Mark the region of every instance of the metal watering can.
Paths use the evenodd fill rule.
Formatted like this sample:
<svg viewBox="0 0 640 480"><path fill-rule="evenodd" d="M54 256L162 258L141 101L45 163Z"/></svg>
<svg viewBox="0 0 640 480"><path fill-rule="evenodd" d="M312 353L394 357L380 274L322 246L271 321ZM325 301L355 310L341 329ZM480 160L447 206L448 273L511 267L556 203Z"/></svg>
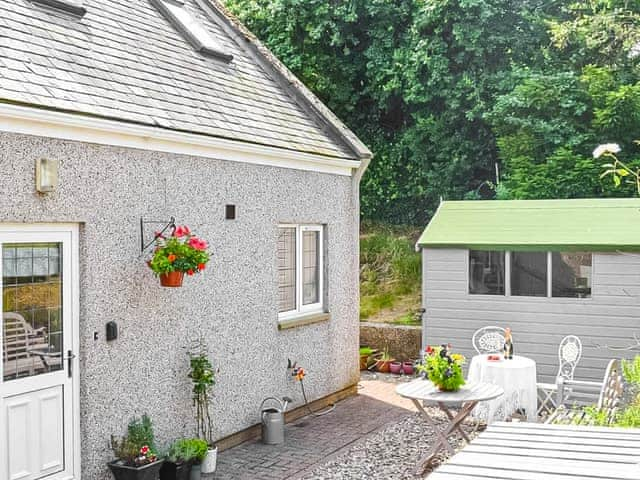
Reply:
<svg viewBox="0 0 640 480"><path fill-rule="evenodd" d="M262 402L260 406L262 434L262 442L266 444L280 444L284 443L284 414L288 405L292 400L288 397L283 397L282 401L274 397L267 397ZM273 406L264 406L269 403Z"/></svg>

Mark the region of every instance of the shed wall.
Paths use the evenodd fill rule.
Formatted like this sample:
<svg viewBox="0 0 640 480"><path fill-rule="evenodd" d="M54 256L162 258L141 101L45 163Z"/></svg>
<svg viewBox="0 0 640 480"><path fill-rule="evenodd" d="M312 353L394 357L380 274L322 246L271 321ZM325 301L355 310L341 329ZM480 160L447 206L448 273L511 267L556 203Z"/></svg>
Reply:
<svg viewBox="0 0 640 480"><path fill-rule="evenodd" d="M163 446L176 437L195 434L186 351L190 341L202 333L207 340L215 366L219 368L212 413L217 439L260 422L258 408L263 397L289 395L297 407L302 402L299 386L286 372L287 358L297 361L309 373L304 382L311 401L358 382L358 307L357 210L350 177L230 162L14 134L0 133L0 222L76 222L80 224L80 331L82 478L97 480L111 479L105 464L114 457L108 448L110 434L123 434L130 417L148 413L154 421L158 443ZM277 226L279 222L326 224L327 295L331 321L282 331L277 330L278 299L276 261ZM185 285L178 289L161 288L140 255L139 219L168 220L171 215L209 241L213 258L202 276L185 278ZM35 192L34 163L40 157L60 159L60 187L53 193L42 197ZM107 343L104 339L105 323L111 320L119 322L119 340ZM224 218L225 204L237 204L237 220L229 221Z"/></svg>
<svg viewBox="0 0 640 480"><path fill-rule="evenodd" d="M633 342L633 333L640 334L640 255L611 253L593 253L592 298L586 299L488 296L468 294L468 249L423 249L423 305L426 310L423 322L423 344L437 344L449 342L469 358L475 354L471 341L474 331L488 325L512 328L516 353L532 358L537 361L538 381L553 382L558 368L557 352L559 343L564 336L571 334L579 336L583 343L583 356L576 372L576 378L601 381L608 359L633 354L626 352L613 352L595 345L628 345Z"/></svg>

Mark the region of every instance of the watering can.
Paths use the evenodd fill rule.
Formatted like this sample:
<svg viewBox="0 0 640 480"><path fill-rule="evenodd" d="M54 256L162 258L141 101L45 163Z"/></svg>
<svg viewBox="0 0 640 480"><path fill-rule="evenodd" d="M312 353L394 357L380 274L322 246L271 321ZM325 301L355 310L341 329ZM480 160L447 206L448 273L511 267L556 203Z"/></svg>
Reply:
<svg viewBox="0 0 640 480"><path fill-rule="evenodd" d="M284 443L284 414L288 405L292 400L288 397L283 397L282 401L274 397L267 397L262 402L260 406L261 416L262 438L262 442L266 444L280 444Z"/></svg>

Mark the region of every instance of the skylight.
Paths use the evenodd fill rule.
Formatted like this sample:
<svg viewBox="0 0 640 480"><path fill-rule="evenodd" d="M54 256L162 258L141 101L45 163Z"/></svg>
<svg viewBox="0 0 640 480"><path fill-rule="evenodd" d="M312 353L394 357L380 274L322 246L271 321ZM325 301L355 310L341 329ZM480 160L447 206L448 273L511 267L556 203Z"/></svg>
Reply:
<svg viewBox="0 0 640 480"><path fill-rule="evenodd" d="M33 2L39 4L45 5L50 7L68 12L79 16L83 16L86 12L86 9L83 5L83 0L30 0Z"/></svg>
<svg viewBox="0 0 640 480"><path fill-rule="evenodd" d="M222 47L213 37L186 9L182 0L152 0L155 5L172 24L192 45L195 49L201 53L221 59L227 62L231 62L233 56L224 52Z"/></svg>

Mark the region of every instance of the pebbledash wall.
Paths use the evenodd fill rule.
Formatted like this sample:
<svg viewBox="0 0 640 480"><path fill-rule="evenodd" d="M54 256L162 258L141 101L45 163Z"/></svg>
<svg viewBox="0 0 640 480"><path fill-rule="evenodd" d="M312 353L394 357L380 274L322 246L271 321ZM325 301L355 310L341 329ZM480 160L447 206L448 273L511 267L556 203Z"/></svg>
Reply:
<svg viewBox="0 0 640 480"><path fill-rule="evenodd" d="M159 443L163 445L177 437L195 433L186 352L190 340L203 333L219 371L212 410L217 439L258 423L258 407L263 397L288 395L301 405L300 387L286 375L287 358L295 359L309 372L304 384L313 400L357 383L357 359L358 317L357 209L351 177L76 142L0 132L0 222L77 222L80 226L80 333L82 478L101 480L110 478L105 463L113 458L109 448L109 435L123 433L131 416L148 413L153 419ZM281 331L277 327L278 300L276 262L277 225L282 222L326 224L326 273L328 321ZM168 219L171 215L209 241L212 259L204 275L186 279L182 289L161 288L140 255L139 219ZM34 161L39 157L60 159L60 185L53 194L42 196L34 192ZM106 343L104 336L105 323L113 319L119 324L119 339ZM225 204L237 204L237 220L224 220Z"/></svg>

